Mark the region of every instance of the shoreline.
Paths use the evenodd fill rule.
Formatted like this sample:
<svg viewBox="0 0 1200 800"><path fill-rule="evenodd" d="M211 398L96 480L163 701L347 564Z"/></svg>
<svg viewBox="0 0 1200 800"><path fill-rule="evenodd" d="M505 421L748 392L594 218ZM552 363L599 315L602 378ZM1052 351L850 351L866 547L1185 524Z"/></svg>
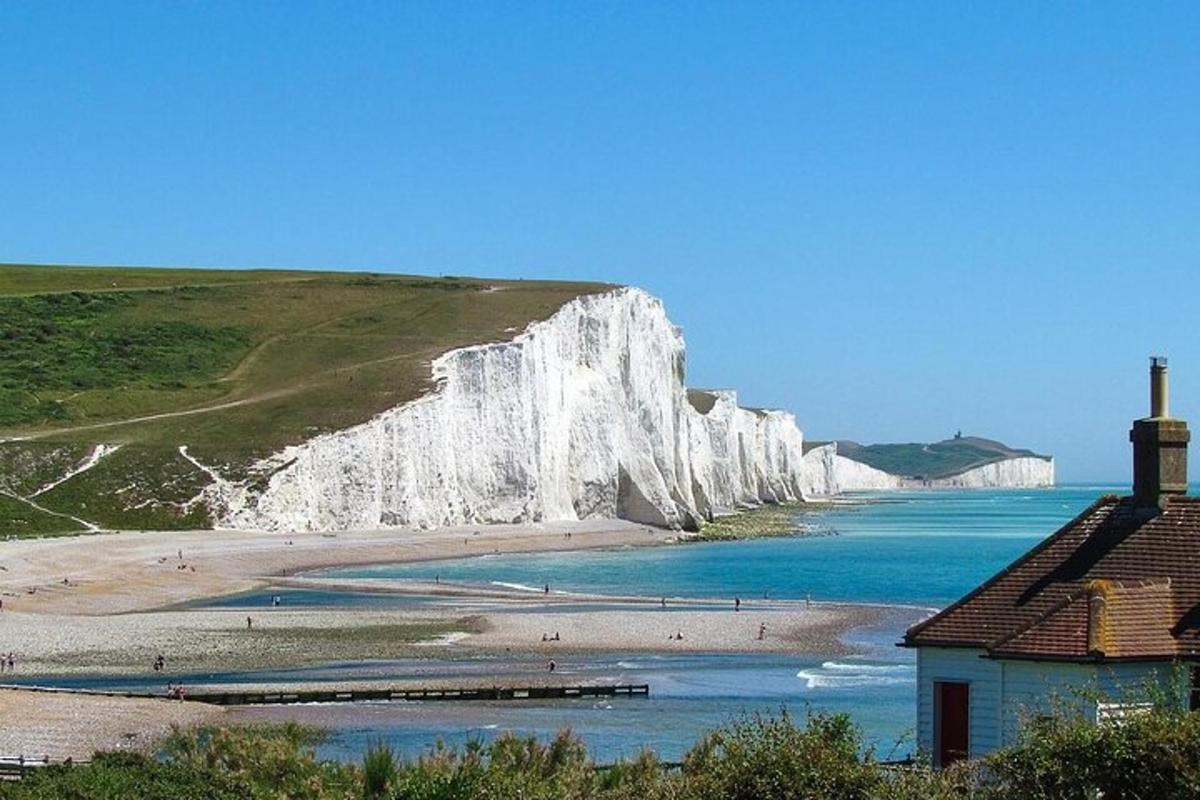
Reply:
<svg viewBox="0 0 1200 800"><path fill-rule="evenodd" d="M162 652L170 665L165 675L296 667L332 662L389 658L456 659L476 654L629 653L849 653L843 635L895 612L926 615L930 608L889 604L746 598L737 613L731 597L668 597L567 591L417 579L319 577L319 570L473 558L490 555L624 549L680 543L679 533L618 520L461 527L427 530L401 529L292 534L249 531L122 532L0 542L0 650L20 642L17 658L25 675L139 674ZM280 589L422 598L411 606L337 604L272 607L236 604L236 597ZM570 631L566 640L541 641L564 629ZM235 603L211 605L224 597Z"/></svg>
<svg viewBox="0 0 1200 800"><path fill-rule="evenodd" d="M279 580L322 569L445 560L493 554L552 552L663 545L678 542L678 533L616 520L521 525L467 526L429 530L397 529L308 533L221 530L118 532L0 542L0 625L4 612L53 613L94 616L149 611L198 600L265 588Z"/></svg>
<svg viewBox="0 0 1200 800"><path fill-rule="evenodd" d="M747 598L736 611L730 598L671 597L665 610L660 597L527 591L509 587L421 580L320 578L311 573L325 569L516 554L659 546L681 542L678 533L625 522L606 520L532 525L468 526L447 529L284 533L227 531L125 532L0 542L0 650L15 652L16 670L3 676L49 685L90 680L157 686L186 679L191 687L235 684L255 671L283 671L272 685L332 684L454 685L491 684L501 675L511 682L532 685L574 680L569 673L547 674L548 660L571 662L610 655L848 655L861 649L844 640L850 631L875 625L902 606ZM85 757L93 748L146 747L175 724L192 725L221 718L191 703L0 689L0 748L41 749L56 757ZM398 606L205 607L205 601L276 589L366 593L433 600ZM479 661L488 664L488 677L461 675L446 665ZM151 667L158 654L164 654L167 667L159 673Z"/></svg>

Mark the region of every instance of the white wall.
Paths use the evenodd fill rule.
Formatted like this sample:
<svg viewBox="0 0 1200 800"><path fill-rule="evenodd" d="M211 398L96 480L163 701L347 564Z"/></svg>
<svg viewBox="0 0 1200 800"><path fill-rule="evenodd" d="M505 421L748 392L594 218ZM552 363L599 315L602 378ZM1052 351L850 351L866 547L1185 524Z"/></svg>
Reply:
<svg viewBox="0 0 1200 800"><path fill-rule="evenodd" d="M917 742L919 750L931 755L934 743L933 686L935 681L962 681L970 684L970 756L974 758L1015 742L1022 724L1039 715L1079 713L1095 722L1098 702L1138 703L1147 699L1154 687L1165 691L1173 685L1173 666L1168 663L1114 663L1100 665L982 658L982 649L925 647L918 650Z"/></svg>
<svg viewBox="0 0 1200 800"><path fill-rule="evenodd" d="M917 736L918 750L932 755L934 743L934 726L933 711L934 701L933 684L937 681L956 681L969 683L970 722L969 733L969 755L973 758L983 755L997 748L1000 744L1001 672L999 662L981 657L985 651L980 649L962 648L935 648L926 647L918 649L917 670L917 701L918 705Z"/></svg>

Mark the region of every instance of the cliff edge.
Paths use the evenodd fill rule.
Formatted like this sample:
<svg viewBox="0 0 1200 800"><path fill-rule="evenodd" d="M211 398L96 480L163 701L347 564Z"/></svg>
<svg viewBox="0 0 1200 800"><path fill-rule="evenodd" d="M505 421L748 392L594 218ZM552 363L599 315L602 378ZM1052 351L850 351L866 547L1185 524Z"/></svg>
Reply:
<svg viewBox="0 0 1200 800"><path fill-rule="evenodd" d="M364 423L286 448L253 466L260 479L237 483L218 481L205 491L219 526L246 528L328 529L385 526L430 527L477 522L529 522L613 516L659 526L694 529L700 521L746 505L794 500L832 488L824 463L803 457L803 436L788 412L739 408L733 391L688 391L684 384L684 340L657 299L638 289L623 288L574 298L545 321L534 323L512 341L451 350L433 362L435 389L425 397L384 412Z"/></svg>

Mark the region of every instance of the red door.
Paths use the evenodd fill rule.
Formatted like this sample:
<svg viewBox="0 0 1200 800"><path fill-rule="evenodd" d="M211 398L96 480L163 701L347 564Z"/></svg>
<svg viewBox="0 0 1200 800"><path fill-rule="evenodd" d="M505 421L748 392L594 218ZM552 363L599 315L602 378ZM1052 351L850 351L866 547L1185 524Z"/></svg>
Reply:
<svg viewBox="0 0 1200 800"><path fill-rule="evenodd" d="M969 749L969 684L960 682L939 682L934 682L934 734L935 766L944 767L967 757Z"/></svg>

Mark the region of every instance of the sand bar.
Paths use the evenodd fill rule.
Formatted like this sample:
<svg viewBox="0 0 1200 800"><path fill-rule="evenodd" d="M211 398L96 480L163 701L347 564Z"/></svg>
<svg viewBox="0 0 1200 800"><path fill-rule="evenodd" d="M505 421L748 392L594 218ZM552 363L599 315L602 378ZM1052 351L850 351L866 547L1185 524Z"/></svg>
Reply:
<svg viewBox="0 0 1200 800"><path fill-rule="evenodd" d="M519 553L655 545L676 541L677 533L618 521L587 521L549 524L468 526L431 530L396 529L315 533L220 531L123 532L0 542L0 594L4 611L98 615L144 610L266 586L276 577L328 566L352 566L468 557L497 553Z"/></svg>

